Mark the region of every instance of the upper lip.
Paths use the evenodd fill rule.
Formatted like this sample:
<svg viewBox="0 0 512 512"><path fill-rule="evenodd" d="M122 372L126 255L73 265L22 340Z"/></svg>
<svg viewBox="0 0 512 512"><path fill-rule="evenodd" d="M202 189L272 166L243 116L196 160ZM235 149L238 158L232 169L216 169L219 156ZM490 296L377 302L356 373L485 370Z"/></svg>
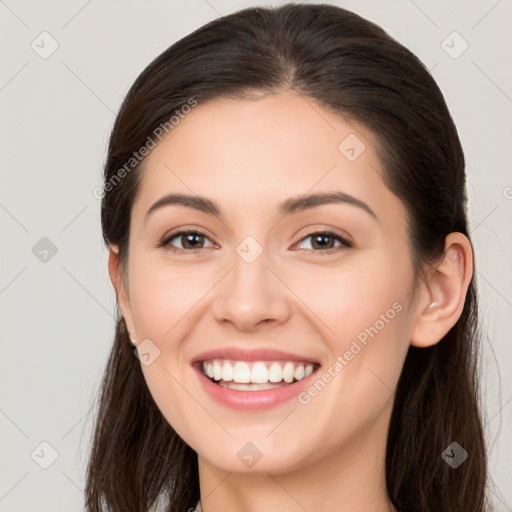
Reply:
<svg viewBox="0 0 512 512"><path fill-rule="evenodd" d="M193 364L207 360L220 359L227 359L241 361L255 361L280 360L317 363L317 361L309 357L282 351L271 348L253 348L251 349L239 347L226 347L202 352L195 357L192 362Z"/></svg>

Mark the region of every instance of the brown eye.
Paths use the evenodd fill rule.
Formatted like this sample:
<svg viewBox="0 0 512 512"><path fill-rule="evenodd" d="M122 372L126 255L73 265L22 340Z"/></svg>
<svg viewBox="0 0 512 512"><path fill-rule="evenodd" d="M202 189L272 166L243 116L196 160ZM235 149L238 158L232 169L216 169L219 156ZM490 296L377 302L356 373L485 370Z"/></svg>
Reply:
<svg viewBox="0 0 512 512"><path fill-rule="evenodd" d="M331 231L319 231L310 234L302 239L301 241L311 238L311 248L314 252L327 253L331 253L352 247L352 243L338 233ZM336 247L334 245L336 241L340 243Z"/></svg>
<svg viewBox="0 0 512 512"><path fill-rule="evenodd" d="M207 248L203 246L205 241L210 239L204 234L197 231L179 231L168 236L162 240L160 247L165 247L176 253L193 252L197 252ZM340 234L333 231L317 231L303 238L301 242L308 239L312 240L310 248L304 248L320 254L327 254L337 252L337 251L353 247L353 244ZM175 246L172 242L176 239L182 246ZM337 241L339 245L335 245ZM211 243L210 247L214 246Z"/></svg>
<svg viewBox="0 0 512 512"><path fill-rule="evenodd" d="M171 251L178 252L192 252L203 249L202 245L205 240L210 240L204 234L196 231L180 231L169 236L164 239L161 244L162 247L168 247ZM176 239L181 243L182 247L175 247L170 242Z"/></svg>

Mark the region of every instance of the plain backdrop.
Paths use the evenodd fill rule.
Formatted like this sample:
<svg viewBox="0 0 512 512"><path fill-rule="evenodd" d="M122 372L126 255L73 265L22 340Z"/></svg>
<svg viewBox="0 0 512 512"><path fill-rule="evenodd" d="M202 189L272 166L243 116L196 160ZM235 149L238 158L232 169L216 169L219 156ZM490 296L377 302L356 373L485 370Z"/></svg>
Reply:
<svg viewBox="0 0 512 512"><path fill-rule="evenodd" d="M100 202L92 193L101 181L108 137L118 108L130 85L151 60L174 42L214 18L260 3L231 0L144 1L58 0L47 2L0 0L1 65L0 70L1 168L0 197L1 248L0 277L1 347L0 429L1 433L0 511L82 511L85 473L94 408L94 399L113 339L115 295L107 273L107 250L103 245L100 228ZM364 0L336 2L380 25L423 60L441 88L457 126L467 160L470 219L485 336L482 379L491 474L502 499L496 501L495 511L512 510L512 268L512 175L511 171L512 121L512 4L511 0L450 1L442 0Z"/></svg>

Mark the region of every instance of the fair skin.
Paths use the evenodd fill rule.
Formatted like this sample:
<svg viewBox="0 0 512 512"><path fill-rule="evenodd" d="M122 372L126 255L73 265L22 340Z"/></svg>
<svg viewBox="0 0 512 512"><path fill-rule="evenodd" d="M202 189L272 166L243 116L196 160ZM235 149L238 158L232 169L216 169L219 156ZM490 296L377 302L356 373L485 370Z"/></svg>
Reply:
<svg viewBox="0 0 512 512"><path fill-rule="evenodd" d="M386 441L395 389L409 345L425 348L438 342L459 319L473 270L471 244L460 232L446 237L445 256L413 295L413 268L406 230L406 212L400 200L383 184L381 164L374 151L375 137L366 129L288 90L254 99L218 99L196 106L149 155L142 171L142 182L131 212L128 269L122 275L116 246L110 248L109 271L124 318L137 344L148 338L161 352L150 365L140 365L149 389L164 417L198 455L201 496L204 511L356 512L394 510L386 493L384 467ZM397 303L402 307L323 389L306 404L293 399L262 411L239 411L217 403L203 389L190 363L198 353L223 346L268 347L307 355L321 364L319 376L349 349L354 339ZM288 198L329 191L341 191L363 201L376 215L349 203L332 203L282 216L277 205ZM170 192L209 197L220 209L222 218L179 205L167 205L144 217L152 204ZM157 244L165 236L187 228L205 234L192 245L202 249L193 255L185 236L175 237L170 245L190 252L179 254ZM331 254L321 254L312 232L333 229L352 241L352 247L335 250L341 243L334 238L327 239ZM337 146L351 133L365 143L365 150L351 162ZM235 250L248 235L257 241L263 253L249 264ZM249 469L236 454L247 442L252 442L263 456Z"/></svg>

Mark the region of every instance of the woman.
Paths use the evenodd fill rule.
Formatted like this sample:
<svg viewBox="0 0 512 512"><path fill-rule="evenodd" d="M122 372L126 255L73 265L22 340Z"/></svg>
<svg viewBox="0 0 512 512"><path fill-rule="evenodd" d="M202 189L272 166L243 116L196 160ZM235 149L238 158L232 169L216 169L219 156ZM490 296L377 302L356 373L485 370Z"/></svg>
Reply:
<svg viewBox="0 0 512 512"><path fill-rule="evenodd" d="M169 47L141 73L126 96L113 128L107 156L101 218L104 238L109 250L109 270L120 310L112 352L105 373L87 479L87 510L144 511L160 508L172 511L357 511L485 511L486 455L479 409L475 351L479 339L473 253L467 227L464 158L457 132L439 88L420 61L379 27L349 11L330 5L288 4L278 8L251 8L212 21Z"/></svg>

